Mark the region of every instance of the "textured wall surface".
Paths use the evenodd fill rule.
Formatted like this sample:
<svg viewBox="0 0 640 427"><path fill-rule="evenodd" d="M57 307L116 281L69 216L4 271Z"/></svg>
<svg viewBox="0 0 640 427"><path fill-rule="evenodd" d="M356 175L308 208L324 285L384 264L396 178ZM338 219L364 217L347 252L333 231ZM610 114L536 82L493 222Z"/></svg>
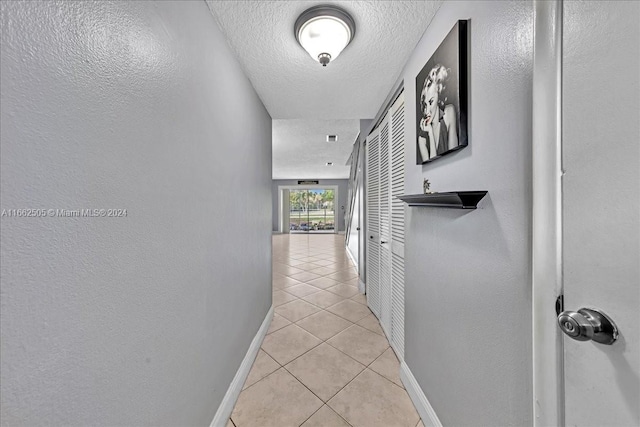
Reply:
<svg viewBox="0 0 640 427"><path fill-rule="evenodd" d="M416 165L415 119L407 120L406 194L422 193L422 178L430 179L433 191L488 190L488 194L475 211L428 208L407 208L405 257L406 261L406 361L444 425L500 425L532 425L531 358L531 236L531 144L533 5L529 2L444 2L406 66L403 74L408 117L415 117L415 77L458 19L470 19L470 77L469 146L424 166Z"/></svg>
<svg viewBox="0 0 640 427"><path fill-rule="evenodd" d="M319 185L325 185L338 186L338 198L335 204L337 219L338 231L344 231L345 229L344 217L347 203L348 181L347 179L341 180L323 179L319 179ZM278 203L279 199L278 190L279 186L297 186L297 180L273 180L271 192L272 196L272 207L273 211L272 216L272 231L278 231L279 227L279 210ZM344 209L340 208L344 205Z"/></svg>
<svg viewBox="0 0 640 427"><path fill-rule="evenodd" d="M271 304L270 277L271 260L271 118L233 56L204 2L86 2L2 2L1 101L1 175L2 209L35 208L41 209L124 208L128 216L117 218L1 218L1 425L208 425Z"/></svg>

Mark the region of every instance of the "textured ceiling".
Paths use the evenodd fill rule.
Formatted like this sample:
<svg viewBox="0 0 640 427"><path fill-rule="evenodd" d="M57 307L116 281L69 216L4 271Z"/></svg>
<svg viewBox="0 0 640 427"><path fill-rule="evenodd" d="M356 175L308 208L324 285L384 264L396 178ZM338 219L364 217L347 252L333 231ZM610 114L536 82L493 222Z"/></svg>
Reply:
<svg viewBox="0 0 640 427"><path fill-rule="evenodd" d="M308 132L314 126L296 126L301 122L285 120L279 123L279 119L304 119L308 125L314 120L322 121L317 127L328 131L333 126L325 120L334 120L333 128L345 126L344 120L351 119L356 123L358 119L373 118L395 83L406 61L439 7L441 1L233 1L207 0L209 8L248 77L274 120L274 178L283 176L296 169L309 172L295 178L321 178L309 174L317 172L311 163L306 163L302 156L294 158L278 153L277 146L288 153L301 152L299 144L304 140L306 149L316 153L327 146L318 145L317 150L310 148L316 137ZM356 34L353 40L335 61L324 67L312 59L295 40L293 29L295 20L304 10L318 4L336 4L349 12L356 22ZM331 173L325 172L328 178L345 178L349 173L335 167ZM291 136L287 141L279 141L276 128ZM294 129L302 133L293 136ZM285 160L296 162L285 165ZM284 131L289 124L293 129ZM284 150L287 143L293 144Z"/></svg>
<svg viewBox="0 0 640 427"><path fill-rule="evenodd" d="M289 120L273 120L273 179L333 179L348 178L350 167L345 165L351 153L352 145L359 131L359 120L322 120L293 119ZM334 143L326 143L326 134L338 134L338 141ZM326 162L333 162L333 166L326 166Z"/></svg>

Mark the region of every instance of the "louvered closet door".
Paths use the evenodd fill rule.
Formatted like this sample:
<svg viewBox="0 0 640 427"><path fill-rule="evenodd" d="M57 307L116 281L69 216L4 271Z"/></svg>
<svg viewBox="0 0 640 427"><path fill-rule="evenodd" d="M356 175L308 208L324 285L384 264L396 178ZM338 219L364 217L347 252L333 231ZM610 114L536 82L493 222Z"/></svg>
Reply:
<svg viewBox="0 0 640 427"><path fill-rule="evenodd" d="M390 170L390 156L391 154L389 113L382 122L380 126L380 174L379 178L380 186L380 265L379 277L380 299L380 314L379 318L382 326L388 337L391 337L391 302L392 298L391 283L391 230L390 191L391 187Z"/></svg>
<svg viewBox="0 0 640 427"><path fill-rule="evenodd" d="M366 286L367 302L370 308L376 316L380 317L380 251L379 247L380 223L380 206L379 195L380 191L379 142L379 132L375 131L367 137L366 146L366 174L367 180L366 197L367 217L366 268L366 273L367 281Z"/></svg>
<svg viewBox="0 0 640 427"><path fill-rule="evenodd" d="M367 227L368 232L367 247L367 304L378 318L396 354L402 359L404 355L404 232L405 204L396 197L404 194L404 159L405 149L404 126L404 99L402 93L380 124L367 139Z"/></svg>
<svg viewBox="0 0 640 427"><path fill-rule="evenodd" d="M402 93L390 110L391 130L391 166L390 170L391 192L391 281L391 345L400 359L404 359L404 313L405 309L404 286L404 258L405 204L397 197L404 194L405 155L404 97Z"/></svg>

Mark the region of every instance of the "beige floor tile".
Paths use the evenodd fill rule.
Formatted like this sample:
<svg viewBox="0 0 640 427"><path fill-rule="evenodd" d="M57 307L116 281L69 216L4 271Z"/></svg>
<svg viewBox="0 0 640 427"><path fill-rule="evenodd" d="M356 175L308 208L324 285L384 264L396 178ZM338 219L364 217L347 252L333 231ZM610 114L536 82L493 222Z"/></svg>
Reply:
<svg viewBox="0 0 640 427"><path fill-rule="evenodd" d="M318 278L322 276L316 274L305 271L302 271L302 272L288 276L296 280L303 282L308 282Z"/></svg>
<svg viewBox="0 0 640 427"><path fill-rule="evenodd" d="M302 264L300 264L296 267L307 271L311 271L318 268L322 267L322 266L317 264L314 262L306 262Z"/></svg>
<svg viewBox="0 0 640 427"><path fill-rule="evenodd" d="M263 350L259 350L259 352L255 360L247 378L243 387L243 389L247 388L268 375L280 368L280 365L267 354Z"/></svg>
<svg viewBox="0 0 640 427"><path fill-rule="evenodd" d="M386 338L365 329L357 325L353 325L335 336L326 342L365 365L368 365L381 355L389 346Z"/></svg>
<svg viewBox="0 0 640 427"><path fill-rule="evenodd" d="M357 278L358 276L357 272L352 268L348 268L350 269L341 270L326 277L328 277L334 279L340 282L345 282L351 279Z"/></svg>
<svg viewBox="0 0 640 427"><path fill-rule="evenodd" d="M336 274L350 269L353 267L349 264L346 264L338 262L327 267L330 268L334 268L336 271L333 273ZM352 277L339 279L339 281L344 282L347 280L352 280L353 276ZM344 272L343 274L342 272L341 276L345 276Z"/></svg>
<svg viewBox="0 0 640 427"><path fill-rule="evenodd" d="M303 283L299 281L286 276L282 276L281 278L273 279L273 284L276 288L276 284L279 288L285 288L297 285Z"/></svg>
<svg viewBox="0 0 640 427"><path fill-rule="evenodd" d="M326 405L321 408L306 421L301 427L350 427L350 425L342 418Z"/></svg>
<svg viewBox="0 0 640 427"><path fill-rule="evenodd" d="M283 366L309 350L321 343L322 341L303 329L297 326L292 324L281 329L266 336L264 340L261 348L277 362Z"/></svg>
<svg viewBox="0 0 640 427"><path fill-rule="evenodd" d="M416 427L425 427L423 422L424 421L420 420L417 425Z"/></svg>
<svg viewBox="0 0 640 427"><path fill-rule="evenodd" d="M273 305L279 304L289 294L300 298L277 306L268 334L263 343L263 353L275 363L298 369L297 373L320 390L325 382L331 383L332 372L342 366L339 362L330 363L331 357L320 357L325 348L336 348L329 353L340 354L355 363L370 366L329 400L337 407L342 403L348 411L354 425L380 426L389 427L401 425L424 427L416 414L414 423L407 423L403 415L416 413L413 407L396 413L394 407L398 407L398 401L408 401L398 377L398 363L375 316L368 309L365 296L357 293L358 279L355 268L345 252L342 236L328 235L281 235L273 237ZM272 412L274 404L267 405L272 416L263 416L264 411L253 412L258 416L244 418L245 424L236 423L236 427L283 425L299 425L302 421L306 427L319 425L332 427L349 426L347 422L330 407L320 405L304 419L292 421L287 412L296 402L288 402ZM364 410L357 405L369 405L367 394L353 393L355 404L344 404L355 386L359 386L362 381L368 383L361 388L370 393L379 393L375 388L382 388L380 403ZM242 393L243 398L279 373L279 369L246 388ZM280 396L268 396L289 392L286 384L282 390L263 390L259 398L279 400ZM333 322L337 330L352 321L358 322L333 335ZM321 289L309 294L309 285ZM294 320L295 324L281 314L285 313ZM258 366L257 358L250 375ZM374 384L376 376L381 384ZM398 389L404 393L397 397ZM308 305L315 306L311 312ZM344 285L352 286L355 292ZM313 362L314 357L322 360ZM323 363L331 366L322 368ZM268 359L261 357L261 363Z"/></svg>
<svg viewBox="0 0 640 427"><path fill-rule="evenodd" d="M283 368L281 368L252 386L242 391L232 413L232 419L238 427L253 426L293 426L299 426L322 406L322 401L312 393Z"/></svg>
<svg viewBox="0 0 640 427"><path fill-rule="evenodd" d="M291 322L285 318L281 316L276 313L275 312L269 328L267 332L267 334L269 334L278 330L290 324L291 324Z"/></svg>
<svg viewBox="0 0 640 427"><path fill-rule="evenodd" d="M324 308L334 305L341 301L345 299L340 296L330 292L324 291L320 291L301 298L319 307Z"/></svg>
<svg viewBox="0 0 640 427"><path fill-rule="evenodd" d="M288 265L283 263L275 262L272 265L272 273L282 275L287 275L287 272L289 268L291 268L292 267Z"/></svg>
<svg viewBox="0 0 640 427"><path fill-rule="evenodd" d="M353 324L353 323L333 314L323 310L299 321L296 324L309 332L318 338L324 341L330 338Z"/></svg>
<svg viewBox="0 0 640 427"><path fill-rule="evenodd" d="M327 403L331 408L355 427L383 426L388 427L415 427L419 419L418 415L406 391L383 377L370 370L366 369Z"/></svg>
<svg viewBox="0 0 640 427"><path fill-rule="evenodd" d="M297 299L297 300L284 304L275 308L275 313L276 313L284 317L291 322L295 322L316 312L320 310L318 307L303 300Z"/></svg>
<svg viewBox="0 0 640 427"><path fill-rule="evenodd" d="M337 281L327 277L321 277L316 279L308 281L308 285L309 284L321 289L326 289L330 287L334 286L341 283Z"/></svg>
<svg viewBox="0 0 640 427"><path fill-rule="evenodd" d="M359 293L357 289L355 287L340 283L340 284L334 286L326 289L328 291L344 297L346 298L350 298Z"/></svg>
<svg viewBox="0 0 640 427"><path fill-rule="evenodd" d="M285 368L322 400L326 402L361 372L366 367L343 353L328 345L323 343L285 366Z"/></svg>
<svg viewBox="0 0 640 427"><path fill-rule="evenodd" d="M317 267L317 268L309 270L311 272L318 275L323 276L333 274L335 271L333 269L325 267Z"/></svg>
<svg viewBox="0 0 640 427"><path fill-rule="evenodd" d="M337 265L334 263L322 267L326 270L322 270L325 271L330 271L332 272L328 274L332 274L337 272L346 268L347 267Z"/></svg>
<svg viewBox="0 0 640 427"><path fill-rule="evenodd" d="M297 297L289 293L285 292L281 290L278 290L273 293L273 306L276 307L286 303L297 299Z"/></svg>
<svg viewBox="0 0 640 427"><path fill-rule="evenodd" d="M327 250L317 250L312 256L321 260L329 259L333 258L335 254L335 250L331 250L325 249Z"/></svg>
<svg viewBox="0 0 640 427"><path fill-rule="evenodd" d="M328 256L324 258L313 262L313 263L324 267L334 264L334 261L330 259L332 257Z"/></svg>
<svg viewBox="0 0 640 427"><path fill-rule="evenodd" d="M362 294L358 292L357 294L350 298L352 300L361 304L366 305L367 305L366 295Z"/></svg>
<svg viewBox="0 0 640 427"><path fill-rule="evenodd" d="M226 427L234 427L236 426L232 423L231 419L229 419L226 425Z"/></svg>
<svg viewBox="0 0 640 427"><path fill-rule="evenodd" d="M390 347L369 366L369 368L393 382L404 389L399 373L400 369L400 364L392 348Z"/></svg>
<svg viewBox="0 0 640 427"><path fill-rule="evenodd" d="M357 288L359 284L359 279L360 278L356 277L349 280L342 282L348 285L354 286Z"/></svg>
<svg viewBox="0 0 640 427"><path fill-rule="evenodd" d="M293 274L301 273L305 270L303 270L297 267L293 267L287 264L282 264L278 263L273 265L273 271L274 273L283 274L286 276L290 276Z"/></svg>
<svg viewBox="0 0 640 427"><path fill-rule="evenodd" d="M286 292L287 292L300 298L310 294L318 292L320 289L308 284L304 283L286 288Z"/></svg>
<svg viewBox="0 0 640 427"><path fill-rule="evenodd" d="M284 274L287 276L291 277L297 274L303 273L306 271L300 268L289 266L287 265L285 269L284 267L284 272L280 271L278 272Z"/></svg>
<svg viewBox="0 0 640 427"><path fill-rule="evenodd" d="M300 267L298 266L303 265L307 263L304 261L294 259L290 258L284 259L286 260L280 261L283 263L293 267L300 268Z"/></svg>
<svg viewBox="0 0 640 427"><path fill-rule="evenodd" d="M368 307L364 306L349 299L347 299L327 308L327 310L344 318L352 322L356 322L371 313Z"/></svg>
<svg viewBox="0 0 640 427"><path fill-rule="evenodd" d="M355 323L365 328L382 336L385 336L384 331L383 331L377 318L373 314L369 314Z"/></svg>

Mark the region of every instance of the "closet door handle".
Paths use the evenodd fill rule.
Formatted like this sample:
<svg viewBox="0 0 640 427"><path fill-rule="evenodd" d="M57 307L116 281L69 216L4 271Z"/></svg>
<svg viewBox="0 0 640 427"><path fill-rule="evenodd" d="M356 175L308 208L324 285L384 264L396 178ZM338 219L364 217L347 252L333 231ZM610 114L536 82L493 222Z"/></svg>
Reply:
<svg viewBox="0 0 640 427"><path fill-rule="evenodd" d="M385 241L382 241L379 243L383 244L387 244L389 242Z"/></svg>

